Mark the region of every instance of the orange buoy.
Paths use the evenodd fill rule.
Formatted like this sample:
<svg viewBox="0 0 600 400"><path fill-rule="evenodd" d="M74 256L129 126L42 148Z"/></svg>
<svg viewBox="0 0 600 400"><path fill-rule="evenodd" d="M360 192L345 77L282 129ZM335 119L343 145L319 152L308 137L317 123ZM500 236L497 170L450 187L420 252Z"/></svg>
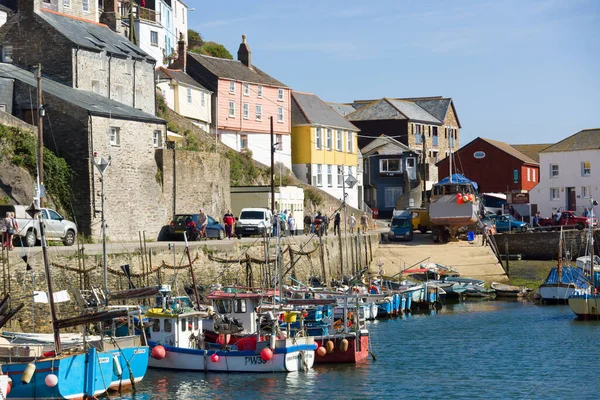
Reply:
<svg viewBox="0 0 600 400"><path fill-rule="evenodd" d="M158 345L154 347L151 352L151 356L155 359L159 360L163 359L166 355L166 350L162 345Z"/></svg>
<svg viewBox="0 0 600 400"><path fill-rule="evenodd" d="M213 363L217 363L219 360L219 356L215 353L213 354L212 354L210 358Z"/></svg>
<svg viewBox="0 0 600 400"><path fill-rule="evenodd" d="M345 338L343 339L342 339L339 346L339 350L342 352L346 352L348 349L349 343L347 339Z"/></svg>
<svg viewBox="0 0 600 400"><path fill-rule="evenodd" d="M325 346L327 354L333 354L334 352L334 342L330 340L326 343L326 345Z"/></svg>
<svg viewBox="0 0 600 400"><path fill-rule="evenodd" d="M8 383L6 393L7 397L10 392L12 388L12 380L9 376L8 381Z"/></svg>
<svg viewBox="0 0 600 400"><path fill-rule="evenodd" d="M267 347L266 347L262 349L260 355L261 359L266 362L267 361L271 360L273 356L273 353L271 349Z"/></svg>
<svg viewBox="0 0 600 400"><path fill-rule="evenodd" d="M463 204L464 201L463 198L462 194L458 193L456 197L456 200L457 204Z"/></svg>
<svg viewBox="0 0 600 400"><path fill-rule="evenodd" d="M326 355L327 353L327 352L326 348L321 346L321 347L318 348L316 352L317 352L317 355L322 357Z"/></svg>

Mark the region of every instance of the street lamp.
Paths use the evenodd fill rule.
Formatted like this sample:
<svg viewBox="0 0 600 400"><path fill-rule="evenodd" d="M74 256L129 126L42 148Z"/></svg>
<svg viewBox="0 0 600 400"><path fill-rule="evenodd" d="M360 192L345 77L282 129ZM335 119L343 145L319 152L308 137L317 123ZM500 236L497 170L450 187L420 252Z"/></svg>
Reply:
<svg viewBox="0 0 600 400"><path fill-rule="evenodd" d="M108 159L104 159L104 157L100 157L100 161L97 161L98 153L94 151L94 164L100 173L101 177L101 223L102 233L103 255L103 267L104 289L106 296L106 302L108 305L108 284L107 265L106 242L106 225L104 207L104 175L107 169L111 163L112 158L109 154Z"/></svg>

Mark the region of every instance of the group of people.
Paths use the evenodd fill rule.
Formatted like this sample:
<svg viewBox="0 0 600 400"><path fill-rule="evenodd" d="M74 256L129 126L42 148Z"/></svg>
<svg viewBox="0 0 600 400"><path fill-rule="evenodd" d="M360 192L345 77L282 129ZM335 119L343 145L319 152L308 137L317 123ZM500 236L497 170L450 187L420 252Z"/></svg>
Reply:
<svg viewBox="0 0 600 400"><path fill-rule="evenodd" d="M273 224L274 234L277 234L280 229L283 237L286 233L286 231L289 235L294 236L296 227L295 224L295 218L292 213L286 209L281 213L277 213L274 209L273 214Z"/></svg>
<svg viewBox="0 0 600 400"><path fill-rule="evenodd" d="M323 216L320 211L313 217L308 213L304 218L304 234L319 233L321 232L327 235L330 221L328 216L324 215ZM341 235L341 215L338 210L333 217L333 231L334 235ZM353 212L348 219L347 227L352 235L357 227L357 219ZM363 213L360 217L360 229L365 233L368 229L368 217L366 213Z"/></svg>
<svg viewBox="0 0 600 400"><path fill-rule="evenodd" d="M3 233L2 248L5 248L9 250L13 250L13 235L17 232L18 228L18 223L15 217L14 212L6 212L6 216L3 222Z"/></svg>

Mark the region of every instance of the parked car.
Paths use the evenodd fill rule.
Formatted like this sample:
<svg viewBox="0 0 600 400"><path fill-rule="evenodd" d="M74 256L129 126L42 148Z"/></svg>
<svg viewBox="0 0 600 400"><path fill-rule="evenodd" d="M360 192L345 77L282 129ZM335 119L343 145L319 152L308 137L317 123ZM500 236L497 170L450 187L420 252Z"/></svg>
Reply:
<svg viewBox="0 0 600 400"><path fill-rule="evenodd" d="M3 219L7 212L13 212L18 225L17 231L14 238L21 241L22 245L29 247L34 247L39 239L40 241L39 221L30 217L25 210L30 206L20 205L2 205L0 208L0 217ZM69 246L73 245L75 241L77 233L77 228L75 223L67 220L54 210L47 208L42 208L41 211L45 224L45 236L48 241L62 241L64 245Z"/></svg>
<svg viewBox="0 0 600 400"><path fill-rule="evenodd" d="M580 215L574 211L563 211L560 216L560 219L558 220L551 218L541 218L539 221L539 225L543 227L558 226L573 226L580 230L581 230L585 227L588 227L592 220L584 216ZM593 221L593 226L598 226L598 221L595 217Z"/></svg>
<svg viewBox="0 0 600 400"><path fill-rule="evenodd" d="M388 239L391 241L398 240L413 241L413 234L412 213L410 210L398 211L394 210L394 214L389 225L390 229L388 235Z"/></svg>
<svg viewBox="0 0 600 400"><path fill-rule="evenodd" d="M272 234L272 228L273 214L268 208L245 208L241 210L238 220L235 225L234 230L235 235L239 238L244 236Z"/></svg>
<svg viewBox="0 0 600 400"><path fill-rule="evenodd" d="M181 236L186 230L186 223L191 219L197 227L198 225L198 218L199 214L177 214L170 223L169 228L169 235L172 237ZM220 240L224 239L225 235L225 227L212 217L207 215L208 223L207 221L206 232L208 238L216 238Z"/></svg>
<svg viewBox="0 0 600 400"><path fill-rule="evenodd" d="M500 233L504 232L515 231L526 232L529 228L527 223L516 219L510 214L503 215L489 215L481 221L486 223L490 226L495 223L496 228L496 232Z"/></svg>

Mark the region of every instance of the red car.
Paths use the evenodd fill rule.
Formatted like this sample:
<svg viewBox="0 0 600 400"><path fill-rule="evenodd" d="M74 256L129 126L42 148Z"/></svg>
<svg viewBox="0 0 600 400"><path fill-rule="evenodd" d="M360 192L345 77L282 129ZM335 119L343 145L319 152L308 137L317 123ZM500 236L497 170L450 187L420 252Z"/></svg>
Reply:
<svg viewBox="0 0 600 400"><path fill-rule="evenodd" d="M552 218L541 218L539 221L539 225L544 227L555 226L574 226L578 229L582 229L588 226L592 219L580 215L573 211L563 211L558 221ZM595 218L593 220L593 226L597 226L599 221Z"/></svg>

